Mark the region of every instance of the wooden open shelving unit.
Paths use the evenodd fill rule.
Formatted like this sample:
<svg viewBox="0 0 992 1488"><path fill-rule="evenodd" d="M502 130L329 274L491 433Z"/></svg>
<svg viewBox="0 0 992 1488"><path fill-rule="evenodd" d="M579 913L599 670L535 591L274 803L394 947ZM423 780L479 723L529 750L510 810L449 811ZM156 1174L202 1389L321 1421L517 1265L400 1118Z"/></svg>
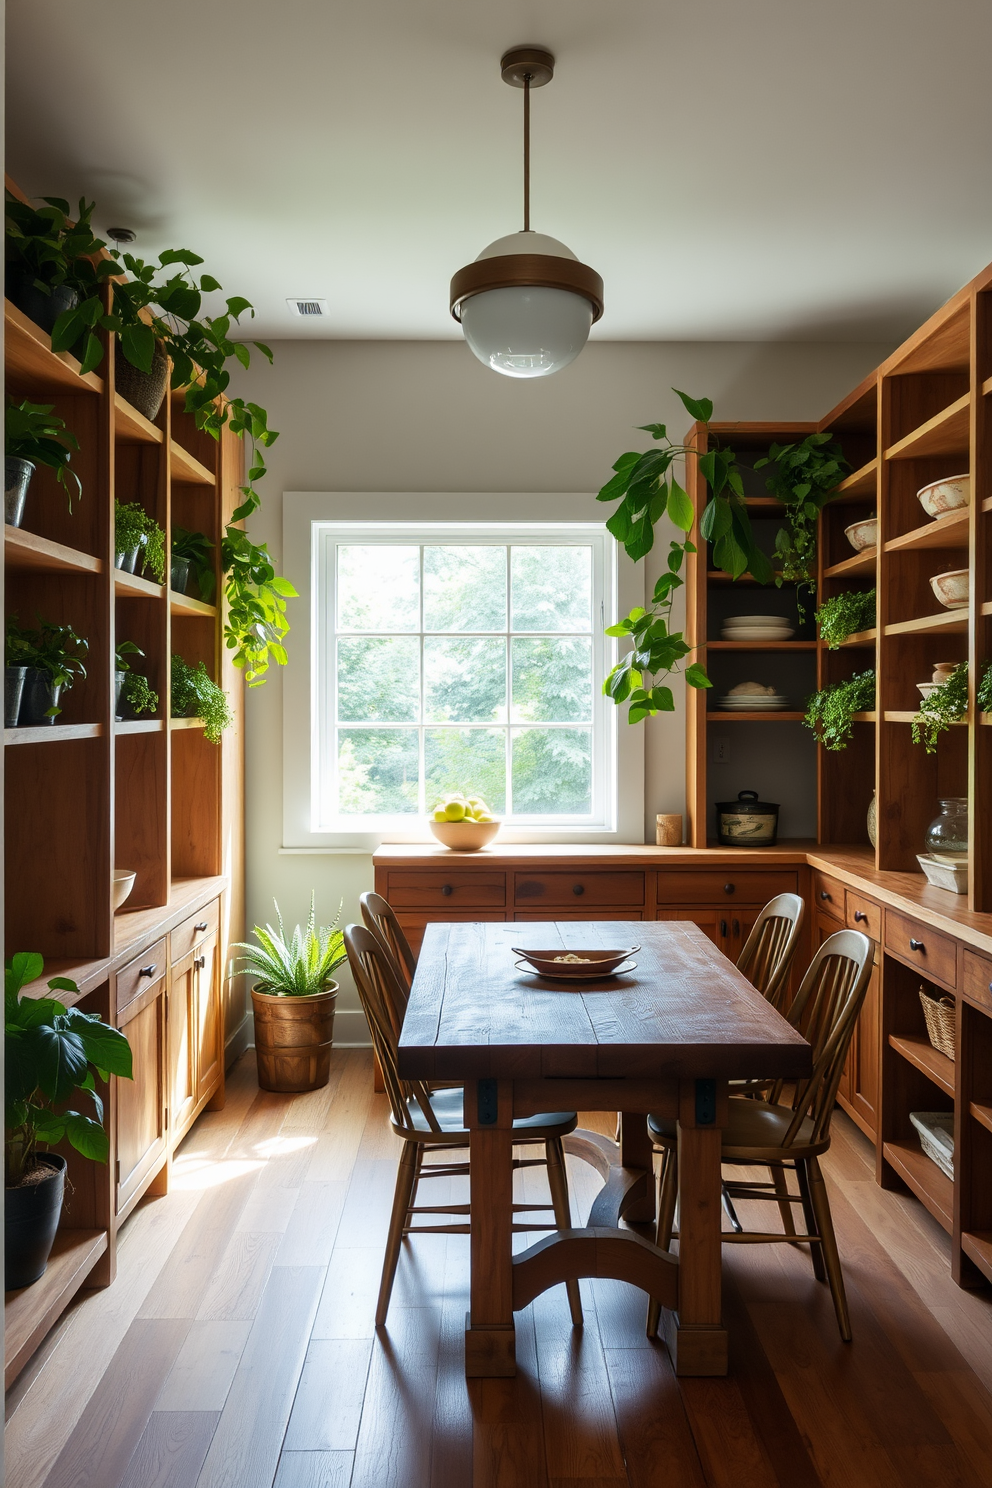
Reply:
<svg viewBox="0 0 992 1488"><path fill-rule="evenodd" d="M63 712L53 726L5 728L6 954L35 949L45 957L45 977L27 995L46 995L49 976L70 976L79 983L78 1005L124 1028L133 1049L135 1081L113 1081L104 1096L111 1162L99 1166L66 1149L74 1200L64 1214L48 1269L38 1283L6 1297L6 1379L9 1384L79 1289L113 1281L118 1229L145 1192L165 1192L173 1149L205 1105L223 1100L224 1046L245 1020L243 986L228 975L228 944L243 935L243 694L241 674L228 662L220 609L114 567L113 498L140 502L170 535L173 521L206 533L216 545L241 495L243 448L227 430L219 442L197 431L181 392L170 392L152 423L115 390L116 344L108 338L99 372L83 375L71 354L53 354L49 336L13 305L5 303L7 388L13 396L51 404L80 442L72 461L84 485L71 513L49 470L39 468L31 481L23 527L4 532L6 610L29 626L41 618L70 623L88 640L87 675L62 697ZM199 720L169 719L169 671L173 650L194 665L201 660L227 693L237 720L218 747L206 741ZM118 722L114 716L114 646L133 639L146 654L138 664L159 696L158 716ZM111 869L116 865L136 870L135 888L121 912L111 911ZM138 983L136 968L144 960L153 968L146 983Z"/></svg>

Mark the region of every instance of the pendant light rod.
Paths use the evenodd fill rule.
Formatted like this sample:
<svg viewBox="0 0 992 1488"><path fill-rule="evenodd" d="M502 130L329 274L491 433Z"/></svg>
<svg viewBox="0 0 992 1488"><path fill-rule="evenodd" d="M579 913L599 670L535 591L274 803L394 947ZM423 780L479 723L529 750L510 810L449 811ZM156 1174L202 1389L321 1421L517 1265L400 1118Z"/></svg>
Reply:
<svg viewBox="0 0 992 1488"><path fill-rule="evenodd" d="M529 73L525 75L524 86L524 231L530 231L530 88L532 77Z"/></svg>

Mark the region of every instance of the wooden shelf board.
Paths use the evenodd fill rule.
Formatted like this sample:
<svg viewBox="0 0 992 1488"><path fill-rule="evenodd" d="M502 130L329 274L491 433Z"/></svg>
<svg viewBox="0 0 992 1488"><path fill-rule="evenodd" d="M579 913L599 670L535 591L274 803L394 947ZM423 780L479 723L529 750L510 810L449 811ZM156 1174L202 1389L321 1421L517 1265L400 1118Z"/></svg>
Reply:
<svg viewBox="0 0 992 1488"><path fill-rule="evenodd" d="M4 1317L5 1363L5 1385L9 1386L76 1293L80 1290L94 1266L107 1249L108 1237L106 1230L61 1229L57 1232L46 1273L31 1286L6 1293Z"/></svg>
<svg viewBox="0 0 992 1488"><path fill-rule="evenodd" d="M874 646L877 638L877 629L873 627L863 632L853 633L840 643L839 649L844 648Z"/></svg>
<svg viewBox="0 0 992 1488"><path fill-rule="evenodd" d="M103 560L71 548L21 528L15 528L6 523L4 538L5 561L8 568L44 572L70 572L100 574L104 568Z"/></svg>
<svg viewBox="0 0 992 1488"><path fill-rule="evenodd" d="M919 459L968 451L971 395L967 393L885 450L885 457L890 460L907 459Z"/></svg>
<svg viewBox="0 0 992 1488"><path fill-rule="evenodd" d="M992 1232L961 1232L961 1248L979 1268L990 1282L992 1279Z"/></svg>
<svg viewBox="0 0 992 1488"><path fill-rule="evenodd" d="M945 548L968 548L970 511L967 507L943 516L886 542L884 548L886 552L898 552L908 550L923 550Z"/></svg>
<svg viewBox="0 0 992 1488"><path fill-rule="evenodd" d="M988 1130L992 1132L992 1104L985 1104L972 1101L969 1105L969 1111L972 1117Z"/></svg>
<svg viewBox="0 0 992 1488"><path fill-rule="evenodd" d="M94 373L81 374L79 361L69 353L53 353L50 336L11 303L5 300L5 358L8 383L17 386L26 384L36 391L40 390L103 393L103 379Z"/></svg>
<svg viewBox="0 0 992 1488"><path fill-rule="evenodd" d="M4 745L17 745L61 742L102 737L103 731L103 723L59 724L4 728Z"/></svg>
<svg viewBox="0 0 992 1488"><path fill-rule="evenodd" d="M885 636L951 633L966 633L968 628L968 608L948 611L911 620L890 624L885 627Z"/></svg>
<svg viewBox="0 0 992 1488"><path fill-rule="evenodd" d="M216 606L208 604L172 590L169 593L171 614L183 614L207 617L215 620L218 612Z"/></svg>
<svg viewBox="0 0 992 1488"><path fill-rule="evenodd" d="M992 602L983 602L980 608L980 614L983 616L992 616Z"/></svg>
<svg viewBox="0 0 992 1488"><path fill-rule="evenodd" d="M761 497L744 497L744 503L746 508L771 511L783 509L783 503L777 498L773 496L763 496Z"/></svg>
<svg viewBox="0 0 992 1488"><path fill-rule="evenodd" d="M735 580L732 576L721 570L707 570L707 583L713 583L747 585L753 585L757 582L751 574L743 574Z"/></svg>
<svg viewBox="0 0 992 1488"><path fill-rule="evenodd" d="M992 512L992 497L986 497L982 503L982 512Z"/></svg>
<svg viewBox="0 0 992 1488"><path fill-rule="evenodd" d="M851 557L829 567L823 570L825 578L841 578L873 573L876 565L877 548L873 546L856 553Z"/></svg>
<svg viewBox="0 0 992 1488"><path fill-rule="evenodd" d="M992 713L982 712L979 716L979 724L983 726L992 726Z"/></svg>
<svg viewBox="0 0 992 1488"><path fill-rule="evenodd" d="M75 1005L107 979L109 962L107 957L83 961L68 958L46 958L42 976L22 987L22 996L34 998L49 998L54 996L67 1007ZM75 994L63 990L53 993L47 985L55 976L73 980L80 990Z"/></svg>
<svg viewBox="0 0 992 1488"><path fill-rule="evenodd" d="M884 721L890 723L911 724L918 716L917 711L907 710L886 710L884 714ZM967 719L954 720L948 727L967 727Z"/></svg>
<svg viewBox="0 0 992 1488"><path fill-rule="evenodd" d="M932 1046L929 1039L921 1035L900 1035L890 1034L889 1045L905 1059L929 1078L946 1094L953 1098L955 1094L955 1063Z"/></svg>
<svg viewBox="0 0 992 1488"><path fill-rule="evenodd" d="M715 710L707 712L706 716L708 721L728 722L749 721L759 721L763 722L778 721L786 721L790 722L801 721L805 716L804 712L797 711L775 710L739 710L723 711Z"/></svg>
<svg viewBox="0 0 992 1488"><path fill-rule="evenodd" d="M115 435L121 442L162 444L164 440L164 432L129 403L119 392L115 392Z"/></svg>
<svg viewBox="0 0 992 1488"><path fill-rule="evenodd" d="M215 475L173 439L170 446L172 475L173 480L190 483L209 485L215 485Z"/></svg>
<svg viewBox="0 0 992 1488"><path fill-rule="evenodd" d="M848 501L863 497L874 496L876 492L878 465L878 458L873 458L841 482L831 497L829 505L843 504L845 497Z"/></svg>
<svg viewBox="0 0 992 1488"><path fill-rule="evenodd" d="M157 599L161 599L166 592L164 585L154 583L136 574L132 574L115 568L114 573L115 593L119 596L131 597L138 596Z"/></svg>
<svg viewBox="0 0 992 1488"><path fill-rule="evenodd" d="M795 640L763 642L716 640L705 642L707 649L713 650L746 652L751 651L774 652L814 651L818 643L814 640Z"/></svg>
<svg viewBox="0 0 992 1488"><path fill-rule="evenodd" d="M204 727L204 721L198 718L170 718L169 722L170 730L179 730L198 729L202 730Z"/></svg>
<svg viewBox="0 0 992 1488"><path fill-rule="evenodd" d="M878 715L876 711L871 711L861 712L853 715L853 720L857 722L862 722L874 724L877 722Z"/></svg>
<svg viewBox="0 0 992 1488"><path fill-rule="evenodd" d="M947 1231L951 1232L953 1225L953 1183L931 1159L924 1154L917 1142L907 1138L899 1141L883 1143L883 1155L916 1196Z"/></svg>
<svg viewBox="0 0 992 1488"><path fill-rule="evenodd" d="M983 395L987 395L992 394L992 377L989 377L982 385L982 391Z"/></svg>
<svg viewBox="0 0 992 1488"><path fill-rule="evenodd" d="M115 721L114 728L115 735L143 734L148 733L163 732L166 724L162 718Z"/></svg>

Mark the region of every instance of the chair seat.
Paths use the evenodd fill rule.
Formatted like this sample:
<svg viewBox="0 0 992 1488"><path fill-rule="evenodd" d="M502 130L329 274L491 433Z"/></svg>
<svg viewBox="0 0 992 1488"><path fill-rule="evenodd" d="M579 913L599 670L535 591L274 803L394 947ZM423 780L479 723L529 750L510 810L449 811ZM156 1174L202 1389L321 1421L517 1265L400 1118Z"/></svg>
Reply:
<svg viewBox="0 0 992 1488"><path fill-rule="evenodd" d="M462 1136L468 1142L469 1130L464 1127L462 1086L432 1091L430 1098L431 1107L444 1135L448 1138ZM577 1127L577 1114L573 1112L536 1113L535 1115L514 1119L513 1130L530 1139L543 1139L568 1134ZM407 1102L414 1128L437 1140L438 1134L432 1131L418 1101L411 1097Z"/></svg>
<svg viewBox="0 0 992 1488"><path fill-rule="evenodd" d="M733 1161L737 1157L744 1160L758 1152L766 1152L781 1148L795 1114L791 1108L753 1099L730 1098L728 1123L723 1133L722 1148L724 1160ZM816 1143L812 1141L814 1124L810 1117L805 1117L795 1137L784 1152L790 1157L803 1157L827 1149L829 1139ZM674 1146L676 1138L676 1120L650 1114L647 1119L649 1134L658 1146Z"/></svg>

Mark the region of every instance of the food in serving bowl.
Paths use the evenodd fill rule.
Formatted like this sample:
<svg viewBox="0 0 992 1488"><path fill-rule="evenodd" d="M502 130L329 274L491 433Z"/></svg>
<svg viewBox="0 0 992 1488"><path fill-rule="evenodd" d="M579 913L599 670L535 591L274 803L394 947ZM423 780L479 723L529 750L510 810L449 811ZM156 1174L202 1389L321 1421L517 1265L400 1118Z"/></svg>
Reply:
<svg viewBox="0 0 992 1488"><path fill-rule="evenodd" d="M511 947L512 953L519 956L537 971L548 975L595 978L610 975L640 948L638 944L623 950L597 950L582 948L578 951L556 950L533 950L521 947Z"/></svg>
<svg viewBox="0 0 992 1488"><path fill-rule="evenodd" d="M918 491L917 498L928 516L936 518L948 512L966 507L970 504L971 483L969 474L965 474L946 478L932 483Z"/></svg>
<svg viewBox="0 0 992 1488"><path fill-rule="evenodd" d="M498 833L500 825L482 797L467 797L459 792L453 792L439 800L431 815L429 826L434 836L448 848L463 851L475 851L487 845Z"/></svg>
<svg viewBox="0 0 992 1488"><path fill-rule="evenodd" d="M970 591L969 571L965 568L934 575L930 580L931 587L939 602L949 609L965 608L969 605Z"/></svg>
<svg viewBox="0 0 992 1488"><path fill-rule="evenodd" d="M854 550L859 552L877 545L878 530L878 523L877 516L872 516L849 525L844 529L846 537Z"/></svg>

